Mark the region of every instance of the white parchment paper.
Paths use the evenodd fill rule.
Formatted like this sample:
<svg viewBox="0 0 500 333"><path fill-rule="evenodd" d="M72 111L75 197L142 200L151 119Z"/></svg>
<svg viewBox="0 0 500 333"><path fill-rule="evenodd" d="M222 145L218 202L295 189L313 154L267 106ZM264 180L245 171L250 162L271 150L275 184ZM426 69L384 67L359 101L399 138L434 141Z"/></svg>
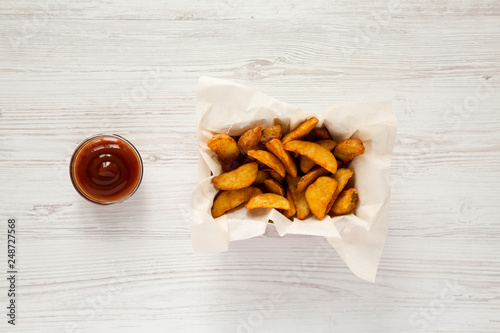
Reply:
<svg viewBox="0 0 500 333"><path fill-rule="evenodd" d="M199 144L199 184L193 192L190 215L192 245L195 253L211 253L227 251L229 242L259 236L264 233L269 219L273 221L279 235L298 234L324 236L356 276L374 283L378 265L386 237L389 219L390 187L390 162L396 134L397 121L390 102L350 103L330 107L322 114L306 114L296 107L279 101L256 90L230 81L206 77L202 77L199 81L196 110L197 131ZM318 127L325 125L336 142L352 137L362 139L366 148L364 154L355 158L349 166L354 172L353 181L358 192L360 201L353 214L331 218L327 215L321 222L311 214L304 222L295 218L293 222L274 209L262 209L248 210L243 207L215 219L211 215L211 207L217 191L210 182L212 173L218 176L222 171L216 156L206 145L209 139L216 133L225 133L236 137L249 129L261 125L265 127L280 124L285 133L313 115L319 119Z"/></svg>

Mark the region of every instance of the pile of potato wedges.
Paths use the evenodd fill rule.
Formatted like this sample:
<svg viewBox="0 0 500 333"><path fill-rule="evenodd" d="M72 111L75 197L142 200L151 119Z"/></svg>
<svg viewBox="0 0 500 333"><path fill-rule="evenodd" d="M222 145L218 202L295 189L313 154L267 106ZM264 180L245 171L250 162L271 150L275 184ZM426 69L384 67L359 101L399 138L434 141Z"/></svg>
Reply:
<svg viewBox="0 0 500 333"><path fill-rule="evenodd" d="M232 137L226 134L215 134L206 145L216 154L224 172L212 178L211 182L219 191L215 198L211 211L215 219L245 203L246 209L265 208L276 208L287 218L305 220L311 213L321 220L328 214L331 216L349 214L354 210L359 200L357 191L353 188L347 188L348 182L354 174L353 170L348 168L351 161L356 157L364 153L365 148L361 139L351 138L335 143L326 127L315 128L319 119L312 117L284 136L280 125L264 128L260 126L250 129L238 137Z"/></svg>

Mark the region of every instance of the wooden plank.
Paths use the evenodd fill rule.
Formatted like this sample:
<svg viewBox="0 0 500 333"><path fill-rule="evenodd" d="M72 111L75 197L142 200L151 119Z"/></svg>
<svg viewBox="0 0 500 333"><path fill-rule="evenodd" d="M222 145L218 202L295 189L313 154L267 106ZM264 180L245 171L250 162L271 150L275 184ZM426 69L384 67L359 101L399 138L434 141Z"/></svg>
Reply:
<svg viewBox="0 0 500 333"><path fill-rule="evenodd" d="M15 217L18 222L18 332L133 332L137 331L216 332L499 332L500 277L498 206L500 179L499 61L500 8L496 1L409 1L402 3L358 1L224 1L216 4L198 1L74 1L52 0L37 3L25 0L0 2L0 218ZM197 80L203 74L244 83L309 112L323 112L328 106L349 101L393 100L399 123L397 140L392 163L391 221L376 284L368 284L355 277L321 238L297 236L279 237L271 225L263 237L232 243L227 254L192 255L187 212L192 190L196 185L198 160L194 113ZM138 147L144 160L145 174L140 190L126 203L109 207L94 206L79 197L69 181L68 162L78 142L98 132L114 132L125 136ZM3 280L0 303L7 303ZM12 330L3 317L0 330ZM5 227L0 235L3 244L6 239ZM318 248L323 257L314 258Z"/></svg>

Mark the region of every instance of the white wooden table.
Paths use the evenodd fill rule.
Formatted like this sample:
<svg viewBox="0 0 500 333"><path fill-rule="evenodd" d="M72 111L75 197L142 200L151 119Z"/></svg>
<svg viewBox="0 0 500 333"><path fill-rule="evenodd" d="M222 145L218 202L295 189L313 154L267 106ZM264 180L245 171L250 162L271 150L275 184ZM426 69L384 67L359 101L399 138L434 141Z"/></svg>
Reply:
<svg viewBox="0 0 500 333"><path fill-rule="evenodd" d="M0 285L1 331L42 332L500 332L500 191L500 2L496 1L433 1L256 1L226 0L214 3L199 1L7 0L0 2L0 153L1 281ZM355 277L322 238L291 236L280 238L271 226L264 237L231 243L229 253L193 256L186 212L197 177L197 149L194 113L197 79L203 75L229 79L252 86L283 101L302 107L307 112L322 112L328 106L349 101L393 100L399 123L392 168L393 186L390 228L375 285ZM81 199L69 181L68 163L73 150L82 139L99 132L113 132L125 136L140 150L146 168L140 191L123 204L103 208ZM15 218L17 226L16 327L7 324L7 218ZM310 261L318 247L325 250L322 260Z"/></svg>

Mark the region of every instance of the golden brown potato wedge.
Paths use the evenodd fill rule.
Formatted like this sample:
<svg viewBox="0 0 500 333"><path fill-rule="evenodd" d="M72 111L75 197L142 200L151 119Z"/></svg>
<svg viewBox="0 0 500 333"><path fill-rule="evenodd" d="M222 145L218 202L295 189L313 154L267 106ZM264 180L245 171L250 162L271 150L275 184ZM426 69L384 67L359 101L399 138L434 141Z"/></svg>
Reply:
<svg viewBox="0 0 500 333"><path fill-rule="evenodd" d="M306 200L304 192L296 193L296 188L299 181L299 177L292 177L287 174L286 180L288 184L288 188L293 199L295 205L297 217L298 219L303 220L309 215L310 211L309 207Z"/></svg>
<svg viewBox="0 0 500 333"><path fill-rule="evenodd" d="M316 163L306 156L304 155L300 155L299 158L299 165L300 169L303 173L307 173L311 171L316 165Z"/></svg>
<svg viewBox="0 0 500 333"><path fill-rule="evenodd" d="M297 177L297 169L295 161L287 150L285 150L281 141L277 139L274 139L265 144L266 148L278 158L283 164L287 172L293 177Z"/></svg>
<svg viewBox="0 0 500 333"><path fill-rule="evenodd" d="M283 177L285 176L286 171L284 166L281 162L276 156L269 152L264 150L250 150L249 152L248 150L248 155L252 157L266 165L277 172Z"/></svg>
<svg viewBox="0 0 500 333"><path fill-rule="evenodd" d="M318 120L316 117L312 117L303 123L294 130L289 133L284 137L282 139L282 143L285 144L290 141L295 140L299 140L303 138L315 127L318 122Z"/></svg>
<svg viewBox="0 0 500 333"><path fill-rule="evenodd" d="M318 141L319 140L332 140L332 138L327 128L325 127L321 127L315 130L315 135Z"/></svg>
<svg viewBox="0 0 500 333"><path fill-rule="evenodd" d="M220 163L227 163L231 161L236 160L240 155L240 153L238 145L233 138L226 134L216 134L208 141L207 146L218 156Z"/></svg>
<svg viewBox="0 0 500 333"><path fill-rule="evenodd" d="M225 172L232 171L236 169L242 165L247 163L249 162L240 162L240 160L232 160L234 161L224 162L220 162L224 173Z"/></svg>
<svg viewBox="0 0 500 333"><path fill-rule="evenodd" d="M345 165L357 156L361 155L365 152L365 148L362 140L356 138L347 139L342 141L335 146L334 153L335 157L339 160Z"/></svg>
<svg viewBox="0 0 500 333"><path fill-rule="evenodd" d="M220 217L228 211L235 208L251 199L252 197L263 193L257 188L251 186L236 190L221 191L219 195L215 199L211 211L214 218Z"/></svg>
<svg viewBox="0 0 500 333"><path fill-rule="evenodd" d="M331 152L324 148L320 145L316 143L298 140L294 140L289 142L285 144L285 149L291 151L297 152L301 155L304 155L308 157L317 164L321 166L326 169L332 173L335 173L337 169L337 162L334 156Z"/></svg>
<svg viewBox="0 0 500 333"><path fill-rule="evenodd" d="M261 143L265 144L270 141L274 139L281 139L282 135L282 129L280 125L276 125L267 128L263 130L261 138Z"/></svg>
<svg viewBox="0 0 500 333"><path fill-rule="evenodd" d="M306 200L311 211L318 219L322 220L324 217L327 210L328 203L329 203L334 193L335 189L337 185L337 181L330 177L326 176L320 177L312 184L306 189L305 194Z"/></svg>
<svg viewBox="0 0 500 333"><path fill-rule="evenodd" d="M250 186L256 180L258 173L258 162L250 162L252 163L245 164L234 170L229 172L227 172L215 177L211 179L212 184L217 188L221 190L234 190L239 189Z"/></svg>
<svg viewBox="0 0 500 333"><path fill-rule="evenodd" d="M257 127L249 130L242 134L238 140L238 144L242 149L244 153L246 153L250 150L258 150L261 138L263 126L259 126Z"/></svg>
<svg viewBox="0 0 500 333"><path fill-rule="evenodd" d="M268 172L260 170L258 170L258 174L256 179L252 185L255 186L257 186L263 183L264 181L265 180L270 178L270 176Z"/></svg>
<svg viewBox="0 0 500 333"><path fill-rule="evenodd" d="M319 177L328 175L329 171L320 166L316 166L316 167L305 175L301 177L297 185L296 192L299 193L305 191L309 185L316 181Z"/></svg>
<svg viewBox="0 0 500 333"><path fill-rule="evenodd" d="M290 208L290 204L286 198L277 194L273 193L266 193L260 194L255 196L251 198L245 206L247 209L264 208L271 208L289 210Z"/></svg>
<svg viewBox="0 0 500 333"><path fill-rule="evenodd" d="M333 150L336 146L337 144L335 141L331 140L319 140L314 142L320 145L324 148L329 151Z"/></svg>
<svg viewBox="0 0 500 333"><path fill-rule="evenodd" d="M290 218L292 218L296 213L296 209L294 201L289 188L286 191L286 197L290 204L290 209L288 210L283 210L282 213L285 217Z"/></svg>
<svg viewBox="0 0 500 333"><path fill-rule="evenodd" d="M332 207L332 212L336 215L342 215L351 213L355 208L359 201L359 197L357 191L353 188L341 192L338 196Z"/></svg>
<svg viewBox="0 0 500 333"><path fill-rule="evenodd" d="M264 182L265 187L267 191L267 192L272 193L279 194L277 195L285 196L285 192L283 188L279 182L277 180L273 179L266 179Z"/></svg>
<svg viewBox="0 0 500 333"><path fill-rule="evenodd" d="M341 191L342 191L353 174L353 170L344 168L342 168L337 170L337 171L333 176L333 177L337 182L337 187L327 208L327 211L333 213L332 208L333 204Z"/></svg>
<svg viewBox="0 0 500 333"><path fill-rule="evenodd" d="M276 180L282 185L285 177L283 177L274 170L270 169L266 169L266 170L272 178Z"/></svg>
<svg viewBox="0 0 500 333"><path fill-rule="evenodd" d="M302 139L305 141L310 141L315 142L315 141L327 139L328 140L332 140L332 138L329 133L325 126L322 127L313 129L307 136Z"/></svg>
<svg viewBox="0 0 500 333"><path fill-rule="evenodd" d="M316 165L316 163L306 156L301 155L300 158L299 165L302 172L307 173ZM324 148L330 151L335 148L336 144L333 140L321 140L314 142L320 145Z"/></svg>

